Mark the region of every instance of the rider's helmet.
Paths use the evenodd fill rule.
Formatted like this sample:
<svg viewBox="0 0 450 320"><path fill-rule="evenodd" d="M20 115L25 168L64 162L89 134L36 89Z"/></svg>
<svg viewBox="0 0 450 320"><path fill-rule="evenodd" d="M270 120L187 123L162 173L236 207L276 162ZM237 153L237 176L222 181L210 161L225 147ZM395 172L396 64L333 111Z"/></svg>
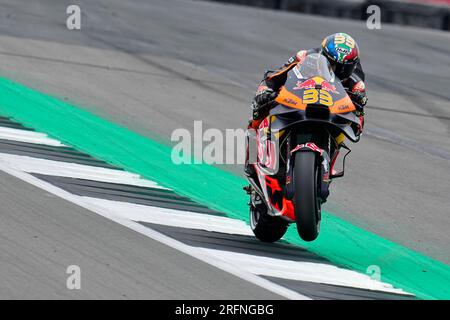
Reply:
<svg viewBox="0 0 450 320"><path fill-rule="evenodd" d="M324 39L321 46L321 52L328 60L336 76L342 80L346 79L354 72L359 60L359 49L355 40L349 35L345 33L336 33L329 36Z"/></svg>

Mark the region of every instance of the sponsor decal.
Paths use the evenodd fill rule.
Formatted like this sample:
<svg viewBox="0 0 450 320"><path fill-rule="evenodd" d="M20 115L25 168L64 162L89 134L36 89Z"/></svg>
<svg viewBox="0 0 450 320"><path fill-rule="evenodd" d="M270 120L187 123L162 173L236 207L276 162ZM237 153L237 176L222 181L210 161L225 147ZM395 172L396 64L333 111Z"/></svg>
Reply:
<svg viewBox="0 0 450 320"><path fill-rule="evenodd" d="M331 85L329 82L325 81L324 80L321 84L322 88L322 90L324 90L328 92L335 93L335 94L340 93L336 90L336 86L335 85Z"/></svg>
<svg viewBox="0 0 450 320"><path fill-rule="evenodd" d="M293 70L295 74L298 79L302 79L303 77L299 70L299 67L297 66L293 68Z"/></svg>
<svg viewBox="0 0 450 320"><path fill-rule="evenodd" d="M341 111L342 111L346 110L350 108L349 105L345 104L347 105L342 105L337 108Z"/></svg>
<svg viewBox="0 0 450 320"><path fill-rule="evenodd" d="M313 78L306 80L302 82L300 81L298 81L296 87L293 88L293 90L311 89L315 88L316 84L316 82Z"/></svg>
<svg viewBox="0 0 450 320"><path fill-rule="evenodd" d="M324 151L325 150L323 150L315 145L315 143L308 142L308 143L297 145L291 152L291 154L299 150L304 149L309 149L320 154L322 156Z"/></svg>
<svg viewBox="0 0 450 320"><path fill-rule="evenodd" d="M297 102L295 100L287 98L286 98L282 100L284 101L283 102L287 103L288 104L297 105Z"/></svg>
<svg viewBox="0 0 450 320"><path fill-rule="evenodd" d="M346 48L341 47L337 47L336 50L339 53L344 55L348 55L350 52L350 50Z"/></svg>
<svg viewBox="0 0 450 320"><path fill-rule="evenodd" d="M299 81L297 82L296 87L293 88L293 90L312 89L316 88L316 85L320 85L322 90L333 93L337 94L340 93L336 90L336 86L329 83L329 82L318 77L317 77L302 81L304 82Z"/></svg>

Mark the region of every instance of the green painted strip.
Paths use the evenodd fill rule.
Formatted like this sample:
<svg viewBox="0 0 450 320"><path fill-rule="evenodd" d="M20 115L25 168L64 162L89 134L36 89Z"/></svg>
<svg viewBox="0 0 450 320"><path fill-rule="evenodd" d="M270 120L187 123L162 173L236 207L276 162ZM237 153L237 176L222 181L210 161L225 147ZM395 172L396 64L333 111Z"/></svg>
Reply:
<svg viewBox="0 0 450 320"><path fill-rule="evenodd" d="M48 134L89 154L155 181L214 209L222 211L231 217L244 220L248 220L247 197L241 189L245 183L243 179L208 165L176 165L171 162L171 148L152 141L129 130L107 121L88 112L42 93L33 90L4 78L0 78L0 114L9 116L26 125ZM294 226L290 228L285 238L288 242L299 245L329 259L335 263L365 273L368 266L376 265L381 268L382 280L426 299L450 299L450 266L434 260L354 226L330 214L325 213L320 238L312 243L305 243L299 239Z"/></svg>

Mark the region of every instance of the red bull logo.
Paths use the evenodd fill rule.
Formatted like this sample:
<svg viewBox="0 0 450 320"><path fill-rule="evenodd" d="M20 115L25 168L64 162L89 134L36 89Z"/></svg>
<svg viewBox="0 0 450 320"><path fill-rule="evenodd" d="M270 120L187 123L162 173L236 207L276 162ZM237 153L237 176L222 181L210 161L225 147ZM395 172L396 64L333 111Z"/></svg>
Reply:
<svg viewBox="0 0 450 320"><path fill-rule="evenodd" d="M327 81L323 81L321 85L322 86L322 90L324 90L328 92L334 93L338 93L336 89L336 86L332 85L328 82Z"/></svg>
<svg viewBox="0 0 450 320"><path fill-rule="evenodd" d="M313 89L316 88L316 85L321 86L321 89L332 93L338 93L337 89L336 91L336 86L331 84L327 81L319 77L316 77L305 80L304 82L298 81L296 87L293 88L293 90L309 89Z"/></svg>
<svg viewBox="0 0 450 320"><path fill-rule="evenodd" d="M306 80L302 82L300 81L297 82L297 86L293 88L293 90L310 89L311 89L315 88L316 84L316 83L313 78Z"/></svg>

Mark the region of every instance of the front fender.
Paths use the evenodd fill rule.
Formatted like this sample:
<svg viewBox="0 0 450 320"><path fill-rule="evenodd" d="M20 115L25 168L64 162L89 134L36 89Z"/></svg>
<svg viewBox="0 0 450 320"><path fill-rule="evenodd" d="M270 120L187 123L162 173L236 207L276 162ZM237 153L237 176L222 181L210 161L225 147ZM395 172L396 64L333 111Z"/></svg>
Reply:
<svg viewBox="0 0 450 320"><path fill-rule="evenodd" d="M296 145L290 152L290 160L289 158L290 165L288 169L286 180L285 196L288 200L292 200L294 196L296 190L295 186L293 182L293 166L295 154L298 152L313 152L317 154L320 165L319 172L321 179L319 191L319 195L324 202L329 194L329 186L330 178L329 180L330 157L326 151L318 147L315 143L311 142Z"/></svg>

